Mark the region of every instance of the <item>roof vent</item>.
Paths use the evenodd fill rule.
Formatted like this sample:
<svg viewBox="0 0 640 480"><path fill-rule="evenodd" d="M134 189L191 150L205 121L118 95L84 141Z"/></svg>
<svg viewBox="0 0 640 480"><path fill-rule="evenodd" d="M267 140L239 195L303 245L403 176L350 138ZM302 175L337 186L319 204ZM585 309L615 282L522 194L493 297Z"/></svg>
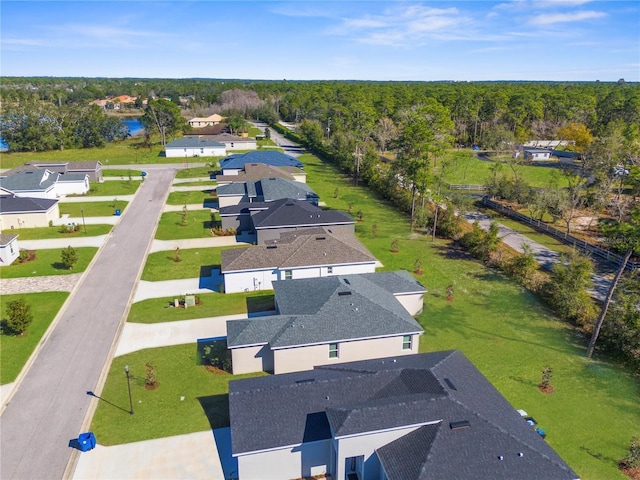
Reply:
<svg viewBox="0 0 640 480"><path fill-rule="evenodd" d="M326 237L322 236L323 237L316 237L315 240L326 240Z"/></svg>
<svg viewBox="0 0 640 480"><path fill-rule="evenodd" d="M458 421L450 422L450 429L452 430L456 430L465 429L470 427L470 424L468 420L462 420Z"/></svg>
<svg viewBox="0 0 640 480"><path fill-rule="evenodd" d="M445 378L444 381L450 389L458 391L455 385L453 383L449 378Z"/></svg>
<svg viewBox="0 0 640 480"><path fill-rule="evenodd" d="M338 296L349 296L351 295L351 291L340 291L339 293L338 291Z"/></svg>
<svg viewBox="0 0 640 480"><path fill-rule="evenodd" d="M304 379L296 380L295 384L302 384L311 383L315 381L315 379L313 378L306 378L308 379Z"/></svg>
<svg viewBox="0 0 640 480"><path fill-rule="evenodd" d="M265 248L270 249L276 249L277 247L277 245L267 245L267 247Z"/></svg>
<svg viewBox="0 0 640 480"><path fill-rule="evenodd" d="M518 452L517 455L519 457L523 457L524 455L524 453L522 452Z"/></svg>
<svg viewBox="0 0 640 480"><path fill-rule="evenodd" d="M504 456L500 455L496 458L500 461L504 460Z"/></svg>

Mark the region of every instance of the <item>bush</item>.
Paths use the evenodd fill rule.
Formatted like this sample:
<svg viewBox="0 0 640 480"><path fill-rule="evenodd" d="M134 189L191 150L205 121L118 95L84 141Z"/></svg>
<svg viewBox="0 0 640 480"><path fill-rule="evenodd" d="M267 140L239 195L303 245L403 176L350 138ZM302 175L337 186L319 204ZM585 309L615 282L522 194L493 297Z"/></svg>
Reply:
<svg viewBox="0 0 640 480"><path fill-rule="evenodd" d="M69 246L67 248L62 250L61 255L61 262L66 269L72 269L77 262L78 258L76 250L73 247Z"/></svg>
<svg viewBox="0 0 640 480"><path fill-rule="evenodd" d="M640 436L636 436L638 437L633 438L626 457L620 461L620 467L626 469L631 469L640 468Z"/></svg>
<svg viewBox="0 0 640 480"><path fill-rule="evenodd" d="M224 229L220 227L215 227L211 228L211 233L215 236L235 236L237 233L236 229L232 228Z"/></svg>
<svg viewBox="0 0 640 480"><path fill-rule="evenodd" d="M9 334L19 335L24 334L33 320L33 314L30 306L27 302L25 298L18 298L20 299L7 303L7 313L8 317L4 322Z"/></svg>

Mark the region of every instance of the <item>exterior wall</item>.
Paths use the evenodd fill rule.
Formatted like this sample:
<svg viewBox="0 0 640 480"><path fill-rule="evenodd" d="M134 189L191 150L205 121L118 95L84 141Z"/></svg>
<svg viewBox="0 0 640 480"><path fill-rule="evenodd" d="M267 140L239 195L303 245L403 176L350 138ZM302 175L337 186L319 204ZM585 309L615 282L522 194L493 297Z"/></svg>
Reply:
<svg viewBox="0 0 640 480"><path fill-rule="evenodd" d="M243 347L231 349L232 359L232 371L234 375L247 373L262 372L260 371L273 372L273 354L268 345L258 345L260 346Z"/></svg>
<svg viewBox="0 0 640 480"><path fill-rule="evenodd" d="M336 473L334 477L337 480L341 480L345 479L346 459L351 457L364 456L364 462L359 478L362 480L376 480L380 479L381 466L376 454L375 450L410 433L418 428L418 426L411 426L393 430L359 435L351 437L338 439L334 441L334 445L336 452Z"/></svg>
<svg viewBox="0 0 640 480"><path fill-rule="evenodd" d="M339 342L339 353L337 358L329 358L329 343L324 344L273 350L274 362L274 374L287 373L307 370L311 370L315 366L378 358L385 358L418 353L418 347L419 334L412 335L412 350L402 350L403 335L390 337Z"/></svg>
<svg viewBox="0 0 640 480"><path fill-rule="evenodd" d="M60 216L58 203L56 203L49 211L45 212L11 214L4 214L0 215L0 228L4 229L45 227L49 227L49 221L56 222Z"/></svg>
<svg viewBox="0 0 640 480"><path fill-rule="evenodd" d="M306 183L306 174L305 172L302 172L298 173L292 173L293 176L295 181L303 183Z"/></svg>
<svg viewBox="0 0 640 480"><path fill-rule="evenodd" d="M422 312L423 308L424 294L420 293L410 294L404 295L400 294L394 295L397 300L402 304L409 314L413 316L417 315Z"/></svg>
<svg viewBox="0 0 640 480"><path fill-rule="evenodd" d="M273 480L296 479L331 473L331 440L324 440L289 448L253 454L241 455L237 456L238 464L238 477L243 480Z"/></svg>
<svg viewBox="0 0 640 480"><path fill-rule="evenodd" d="M220 208L228 206L238 205L244 199L245 203L249 199L243 195L232 195L230 196L218 196L219 209Z"/></svg>
<svg viewBox="0 0 640 480"><path fill-rule="evenodd" d="M82 195L86 194L90 189L88 175L83 182L64 182L60 181L56 182L55 186L55 190L56 196L73 195Z"/></svg>
<svg viewBox="0 0 640 480"><path fill-rule="evenodd" d="M5 245L0 246L0 266L8 266L12 264L15 259L19 257L19 249L16 237L15 238Z"/></svg>
<svg viewBox="0 0 640 480"><path fill-rule="evenodd" d="M241 150L257 150L257 141L225 141L227 151L228 150L232 150L236 151Z"/></svg>
<svg viewBox="0 0 640 480"><path fill-rule="evenodd" d="M224 274L225 289L225 293L234 293L258 290L273 290L272 281L285 280L285 270L291 270L291 279L312 278L316 278L329 276L375 272L375 262L365 264L347 265L338 265L332 267L332 273L328 273L328 266L322 266L306 267L291 269L280 269L258 270L246 272L233 272Z"/></svg>
<svg viewBox="0 0 640 480"><path fill-rule="evenodd" d="M286 227L270 229L261 229L257 230L257 244L263 244L269 240L276 240L280 238L281 233L291 232L296 230L309 228L309 226L292 226L290 227ZM355 234L355 224L349 224L347 225L321 225L331 229L333 233L339 234L340 233Z"/></svg>
<svg viewBox="0 0 640 480"><path fill-rule="evenodd" d="M260 290L273 290L272 282L278 280L278 270L271 269L245 272L239 272L225 273L224 277L225 293L233 293L246 292Z"/></svg>
<svg viewBox="0 0 640 480"><path fill-rule="evenodd" d="M223 169L222 171L222 175L226 176L227 175L233 175L237 176L242 170L243 169L239 169L235 168L237 169Z"/></svg>
<svg viewBox="0 0 640 480"><path fill-rule="evenodd" d="M234 228L238 231L251 231L253 227L252 228L251 216L248 214L240 214L236 216L227 216L221 217L222 229Z"/></svg>
<svg viewBox="0 0 640 480"><path fill-rule="evenodd" d="M226 156L226 149L221 147L203 147L205 148L197 147L198 148L189 147L185 148L181 147L182 148L168 148L164 151L167 158L201 157L220 156Z"/></svg>
<svg viewBox="0 0 640 480"><path fill-rule="evenodd" d="M15 196L23 198L36 198L57 199L56 190L53 186L45 191L41 190L31 191L20 191L12 192Z"/></svg>

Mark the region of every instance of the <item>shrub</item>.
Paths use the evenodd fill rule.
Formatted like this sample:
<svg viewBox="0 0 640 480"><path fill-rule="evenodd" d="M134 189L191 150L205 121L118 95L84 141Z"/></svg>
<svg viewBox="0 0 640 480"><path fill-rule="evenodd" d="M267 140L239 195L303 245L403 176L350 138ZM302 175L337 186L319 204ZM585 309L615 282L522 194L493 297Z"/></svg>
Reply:
<svg viewBox="0 0 640 480"><path fill-rule="evenodd" d="M25 298L20 298L7 304L7 314L8 318L4 322L9 333L16 335L20 335L24 333L32 322L33 320L33 314L31 310L31 307L27 302Z"/></svg>
<svg viewBox="0 0 640 480"><path fill-rule="evenodd" d="M619 462L621 468L628 469L633 469L640 468L640 435L632 439L628 452L625 458Z"/></svg>
<svg viewBox="0 0 640 480"><path fill-rule="evenodd" d="M61 251L61 262L66 269L72 269L77 262L78 258L76 250L73 247L69 246Z"/></svg>

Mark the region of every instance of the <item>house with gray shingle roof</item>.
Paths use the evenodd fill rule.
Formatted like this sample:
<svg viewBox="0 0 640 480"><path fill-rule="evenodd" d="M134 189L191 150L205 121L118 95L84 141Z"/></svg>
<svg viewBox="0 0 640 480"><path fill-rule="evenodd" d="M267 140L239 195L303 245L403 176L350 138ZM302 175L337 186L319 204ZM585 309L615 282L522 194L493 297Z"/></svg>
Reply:
<svg viewBox="0 0 640 480"><path fill-rule="evenodd" d="M232 455L237 461L237 478L261 480L325 476L341 480L431 480L454 479L527 480L575 480L579 477L459 350L429 353L318 366L309 371L229 381L229 407Z"/></svg>
<svg viewBox="0 0 640 480"><path fill-rule="evenodd" d="M335 234L324 228L314 228L282 234L278 240L247 248L240 248L222 251L221 270L224 280L225 293L232 293L262 290L271 290L273 282L279 280L365 273L374 273L376 266L376 259L355 236Z"/></svg>
<svg viewBox="0 0 640 480"><path fill-rule="evenodd" d="M19 248L17 240L19 235L13 234L0 233L0 266L8 266L12 264L14 260L18 258L19 254Z"/></svg>
<svg viewBox="0 0 640 480"><path fill-rule="evenodd" d="M425 288L407 272L397 271L275 281L273 285L276 308L276 315L227 322L227 346L231 351L234 374L262 371L282 373L312 369L316 366L356 360L414 354L418 352L418 341L423 329L413 316L421 312Z"/></svg>
<svg viewBox="0 0 640 480"><path fill-rule="evenodd" d="M89 190L89 176L85 173L75 173L63 174L52 171L46 168L30 168L32 169L21 170L7 176L0 178L0 187L3 191L10 192L16 196L38 198L55 198L67 195L85 195Z"/></svg>
<svg viewBox="0 0 640 480"><path fill-rule="evenodd" d="M270 202L281 199L290 199L305 200L317 206L319 196L308 186L304 183L276 177L264 178L257 181L250 181L239 183L230 183L223 185L219 185L216 190L219 201L219 207L225 207L242 203L265 202Z"/></svg>
<svg viewBox="0 0 640 480"><path fill-rule="evenodd" d="M260 163L281 168L294 176L296 181L300 181L305 182L306 175L302 163L294 157L278 151L262 150L258 150L242 154L236 154L220 160L219 164L223 175L235 175L244 170L246 164Z"/></svg>
<svg viewBox="0 0 640 480"><path fill-rule="evenodd" d="M28 162L21 166L19 166L4 173L3 176L9 176L20 171L31 170L35 168L42 169L47 169L53 172L63 174L84 174L88 175L90 182L103 182L102 167L101 161L93 161L61 162L57 163L51 162L42 162L36 161L32 162Z"/></svg>
<svg viewBox="0 0 640 480"><path fill-rule="evenodd" d="M50 222L55 223L60 217L58 199L42 198L21 197L14 195L2 195L0 198L0 230L43 227L48 227Z"/></svg>
<svg viewBox="0 0 640 480"><path fill-rule="evenodd" d="M226 155L226 145L220 142L195 136L187 136L168 143L165 145L165 156L168 158L182 158L222 156Z"/></svg>
<svg viewBox="0 0 640 480"><path fill-rule="evenodd" d="M283 168L267 165L260 163L249 163L244 165L244 169L239 171L234 175L223 175L221 174L216 176L216 182L218 186L233 183L255 182L263 178L281 178L294 181L296 180L292 174Z"/></svg>

